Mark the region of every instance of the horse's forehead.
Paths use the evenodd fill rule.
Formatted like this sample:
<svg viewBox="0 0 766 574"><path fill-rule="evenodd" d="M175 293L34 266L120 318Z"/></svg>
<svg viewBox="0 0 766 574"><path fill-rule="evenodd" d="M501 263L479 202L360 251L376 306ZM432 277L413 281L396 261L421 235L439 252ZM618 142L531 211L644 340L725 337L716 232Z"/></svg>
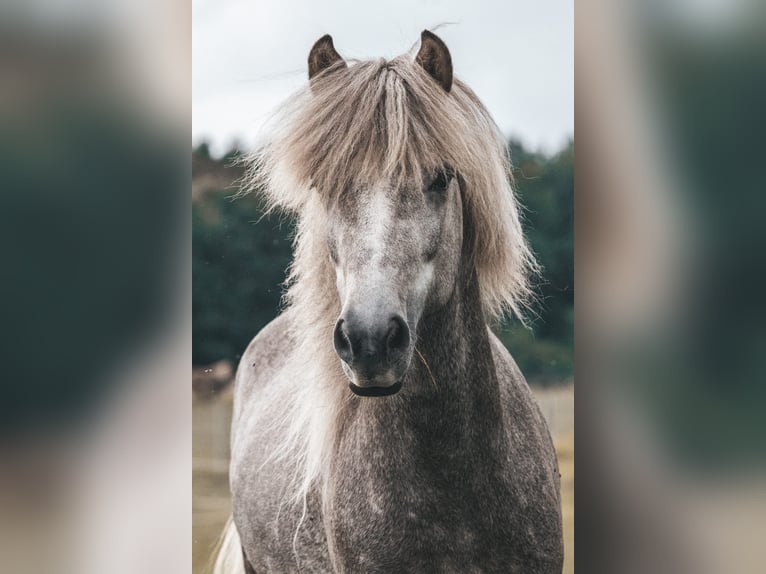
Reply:
<svg viewBox="0 0 766 574"><path fill-rule="evenodd" d="M349 222L363 222L373 218L389 217L404 218L413 213L419 205L418 198L420 191L419 186L413 182L398 183L394 184L389 181L383 181L375 183L359 184L352 186L339 196L337 205L342 218Z"/></svg>

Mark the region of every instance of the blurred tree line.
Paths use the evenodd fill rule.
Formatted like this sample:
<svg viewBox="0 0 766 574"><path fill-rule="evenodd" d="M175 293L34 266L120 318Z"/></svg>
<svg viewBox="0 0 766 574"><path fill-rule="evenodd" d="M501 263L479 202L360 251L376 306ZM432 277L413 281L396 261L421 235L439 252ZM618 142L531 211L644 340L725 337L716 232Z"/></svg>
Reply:
<svg viewBox="0 0 766 574"><path fill-rule="evenodd" d="M195 365L206 365L222 359L237 361L252 337L279 312L285 271L290 261L294 222L276 213L265 217L260 199L253 194L235 199L236 180L242 173L230 164L238 155L235 149L218 160L211 158L208 146L203 143L193 151L193 241L193 361ZM527 377L540 384L559 382L571 377L573 372L573 254L574 146L571 140L558 153L551 155L529 151L515 139L510 144L515 183L524 211L525 230L532 247L544 269L537 286L539 301L527 328L512 318L497 327L497 331Z"/></svg>

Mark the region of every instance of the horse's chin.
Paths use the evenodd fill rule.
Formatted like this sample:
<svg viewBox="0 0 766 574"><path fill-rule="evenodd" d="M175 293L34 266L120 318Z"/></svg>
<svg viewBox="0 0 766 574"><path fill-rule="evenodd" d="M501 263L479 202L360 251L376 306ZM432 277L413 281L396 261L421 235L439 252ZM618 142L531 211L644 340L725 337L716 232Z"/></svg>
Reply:
<svg viewBox="0 0 766 574"><path fill-rule="evenodd" d="M399 392L403 386L400 380L391 385L387 386L366 386L362 387L357 385L350 381L349 382L349 387L352 392L358 396L367 397L380 397L393 395Z"/></svg>
<svg viewBox="0 0 766 574"><path fill-rule="evenodd" d="M385 374L373 377L365 376L355 372L345 363L341 362L344 373L347 377L349 389L357 396L368 397L379 397L390 396L398 393L402 387L402 377L396 372L392 371Z"/></svg>

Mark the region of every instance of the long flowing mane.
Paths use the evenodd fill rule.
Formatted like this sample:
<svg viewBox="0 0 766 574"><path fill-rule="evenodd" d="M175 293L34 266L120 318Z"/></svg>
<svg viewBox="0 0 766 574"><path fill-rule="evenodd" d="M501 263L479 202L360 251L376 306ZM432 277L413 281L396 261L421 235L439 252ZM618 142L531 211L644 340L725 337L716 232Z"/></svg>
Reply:
<svg viewBox="0 0 766 574"><path fill-rule="evenodd" d="M456 79L448 94L408 54L391 60L364 61L330 69L311 80L311 84L290 98L274 117L265 145L251 157L248 186L265 194L272 208L280 208L298 217L298 230L285 299L297 348L293 354L310 380L297 384L294 393L284 398L282 422L288 427L277 455L293 457L297 465L294 494L300 501L324 473L338 431L337 420L348 394L338 359L333 352L332 330L340 308L325 238L325 204L363 182L420 180L423 174L447 164L459 175L466 216L474 232L466 236L478 279L483 307L488 320L512 309L519 317L531 293L528 278L536 265L523 237L518 207L512 191L506 143L484 106L465 84Z"/></svg>

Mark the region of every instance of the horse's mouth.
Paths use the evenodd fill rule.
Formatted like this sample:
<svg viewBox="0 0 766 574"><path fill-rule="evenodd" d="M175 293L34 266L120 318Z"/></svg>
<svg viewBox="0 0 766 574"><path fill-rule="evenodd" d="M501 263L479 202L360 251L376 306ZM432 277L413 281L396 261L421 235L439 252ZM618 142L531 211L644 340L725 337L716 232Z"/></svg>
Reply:
<svg viewBox="0 0 766 574"><path fill-rule="evenodd" d="M352 382L349 382L349 388L355 395L366 397L376 397L389 396L398 393L402 386L401 381L398 381L389 386L373 386L361 387L356 385Z"/></svg>

